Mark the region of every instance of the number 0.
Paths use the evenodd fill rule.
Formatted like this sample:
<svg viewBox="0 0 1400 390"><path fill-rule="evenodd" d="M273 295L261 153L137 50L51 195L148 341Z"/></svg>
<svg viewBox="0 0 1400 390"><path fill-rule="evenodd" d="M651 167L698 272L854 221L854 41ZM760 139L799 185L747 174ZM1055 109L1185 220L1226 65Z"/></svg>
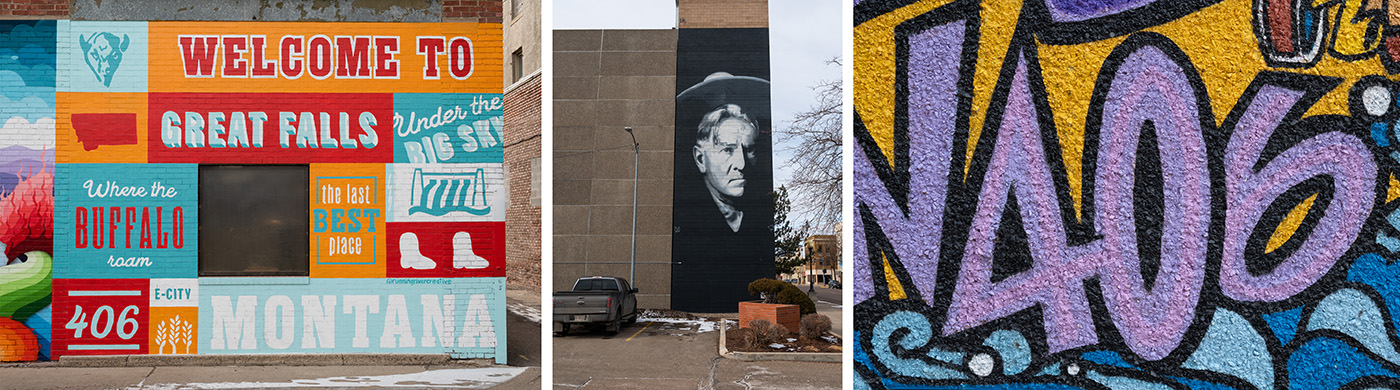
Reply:
<svg viewBox="0 0 1400 390"><path fill-rule="evenodd" d="M110 306L106 306L102 306L94 312L91 325L91 332L94 338L105 338L105 336L109 334L115 321L114 316L114 309ZM106 314L106 327L99 331L98 328L98 324L104 311Z"/></svg>

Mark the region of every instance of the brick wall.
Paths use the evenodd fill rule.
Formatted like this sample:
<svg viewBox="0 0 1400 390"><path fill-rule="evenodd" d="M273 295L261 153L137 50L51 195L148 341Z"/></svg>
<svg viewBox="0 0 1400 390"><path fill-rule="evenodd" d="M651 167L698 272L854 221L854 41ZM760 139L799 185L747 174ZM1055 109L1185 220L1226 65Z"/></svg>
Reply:
<svg viewBox="0 0 1400 390"><path fill-rule="evenodd" d="M443 21L456 22L502 23L503 19L503 12L502 1L480 0L443 0L442 9L442 15Z"/></svg>
<svg viewBox="0 0 1400 390"><path fill-rule="evenodd" d="M0 17L26 19L63 19L69 16L70 8L68 0L17 0L11 1L8 0L4 1L0 1Z"/></svg>
<svg viewBox="0 0 1400 390"><path fill-rule="evenodd" d="M507 245L506 255L508 284L512 287L539 290L541 283L541 206L531 201L531 191L534 173L531 169L532 161L541 157L541 74L537 73L518 83L505 93L504 120L505 155L506 163L510 170L510 206L506 213Z"/></svg>
<svg viewBox="0 0 1400 390"><path fill-rule="evenodd" d="M680 28L768 28L768 0L678 0L679 15L678 24Z"/></svg>
<svg viewBox="0 0 1400 390"><path fill-rule="evenodd" d="M763 319L775 324L780 325L792 332L798 332L800 324L800 308L796 305L767 304L758 302L739 302L739 313L740 315L738 323L740 327L748 327L750 322L760 319Z"/></svg>

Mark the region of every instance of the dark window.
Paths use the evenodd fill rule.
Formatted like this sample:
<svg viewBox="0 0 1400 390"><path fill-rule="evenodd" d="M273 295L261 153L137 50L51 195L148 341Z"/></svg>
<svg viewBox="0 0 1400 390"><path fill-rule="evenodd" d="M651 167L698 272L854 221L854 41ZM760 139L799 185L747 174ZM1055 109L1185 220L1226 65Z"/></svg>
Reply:
<svg viewBox="0 0 1400 390"><path fill-rule="evenodd" d="M212 165L200 167L199 206L199 264L201 276L307 276L309 272L309 190L307 166L263 165Z"/></svg>
<svg viewBox="0 0 1400 390"><path fill-rule="evenodd" d="M523 76L523 47L515 51L511 54L512 64L512 82L518 82Z"/></svg>
<svg viewBox="0 0 1400 390"><path fill-rule="evenodd" d="M610 279L584 279L577 281L574 291L620 291L617 281Z"/></svg>
<svg viewBox="0 0 1400 390"><path fill-rule="evenodd" d="M520 0L510 0L511 8L511 15L512 19L513 19L519 16L522 3Z"/></svg>

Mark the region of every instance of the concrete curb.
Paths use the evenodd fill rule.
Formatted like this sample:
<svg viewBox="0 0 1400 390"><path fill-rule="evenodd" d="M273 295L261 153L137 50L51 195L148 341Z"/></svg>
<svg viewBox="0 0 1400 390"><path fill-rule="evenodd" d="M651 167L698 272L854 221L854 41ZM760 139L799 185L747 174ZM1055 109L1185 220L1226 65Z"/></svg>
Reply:
<svg viewBox="0 0 1400 390"><path fill-rule="evenodd" d="M485 367L494 366L494 359L453 359L445 354L230 354L226 355L122 355L100 356L64 356L57 362L59 367L140 367L163 366L357 366L380 365L403 365Z"/></svg>
<svg viewBox="0 0 1400 390"><path fill-rule="evenodd" d="M838 363L842 362L843 357L843 353L822 353L800 352L751 352L729 351L726 346L726 327L721 320L720 326L719 349L720 355L725 358L743 361L797 361L820 362L833 362Z"/></svg>

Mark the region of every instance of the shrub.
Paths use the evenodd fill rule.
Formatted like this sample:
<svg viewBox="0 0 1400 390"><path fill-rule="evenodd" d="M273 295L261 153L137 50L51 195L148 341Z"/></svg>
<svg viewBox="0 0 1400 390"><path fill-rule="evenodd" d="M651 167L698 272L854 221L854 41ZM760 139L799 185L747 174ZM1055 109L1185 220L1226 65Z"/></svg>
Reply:
<svg viewBox="0 0 1400 390"><path fill-rule="evenodd" d="M763 278L751 282L748 287L748 292L753 295L760 295L763 299L764 303L777 303L777 296L779 292L783 290L785 286L791 286L788 283L772 279Z"/></svg>
<svg viewBox="0 0 1400 390"><path fill-rule="evenodd" d="M800 321L799 332L801 336L810 339L818 339L824 335L832 329L832 323L829 317L821 314L809 314L801 317Z"/></svg>
<svg viewBox="0 0 1400 390"><path fill-rule="evenodd" d="M735 332L739 333L740 337L739 341L744 349L754 350L763 344L759 341L758 333L751 328L745 328L743 332Z"/></svg>
<svg viewBox="0 0 1400 390"><path fill-rule="evenodd" d="M784 304L793 304L799 306L801 314L811 314L816 313L815 304L807 294L794 286L789 285L778 294L778 302Z"/></svg>
<svg viewBox="0 0 1400 390"><path fill-rule="evenodd" d="M812 314L816 312L814 302L803 292L797 287L789 283L772 279L757 279L749 285L749 290L750 294L758 294L764 298L764 303L793 304L799 306L801 314Z"/></svg>
<svg viewBox="0 0 1400 390"><path fill-rule="evenodd" d="M750 322L748 327L755 338L755 345L767 345L773 343L784 341L788 333L786 328L763 319L758 319Z"/></svg>

